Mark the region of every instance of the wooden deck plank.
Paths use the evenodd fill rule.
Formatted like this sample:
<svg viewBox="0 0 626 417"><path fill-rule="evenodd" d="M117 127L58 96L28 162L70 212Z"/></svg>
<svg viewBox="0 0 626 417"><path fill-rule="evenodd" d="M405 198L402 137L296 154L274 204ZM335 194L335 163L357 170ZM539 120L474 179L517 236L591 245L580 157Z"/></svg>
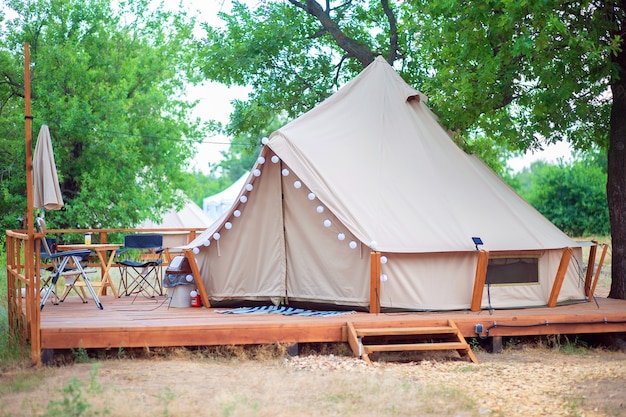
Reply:
<svg viewBox="0 0 626 417"><path fill-rule="evenodd" d="M104 295L101 299L104 309L99 311L91 300L86 304L80 303L77 297L69 297L65 302L58 305L47 304L41 313L42 349L155 347L162 346L202 346L240 344L347 342L347 321L353 322L356 327L372 329L390 327L415 328L426 322L429 327L446 326L449 319L454 321L464 337L475 337L475 324L481 324L485 330L489 330L488 336L523 336L557 334L578 334L626 332L626 301L602 298L590 303L581 303L551 308L534 308L518 310L494 310L491 314L486 311L419 312L385 313L376 314L358 313L324 317L301 317L295 316L218 314L219 309L195 308L169 308L165 298L150 299L125 297L119 299Z"/></svg>

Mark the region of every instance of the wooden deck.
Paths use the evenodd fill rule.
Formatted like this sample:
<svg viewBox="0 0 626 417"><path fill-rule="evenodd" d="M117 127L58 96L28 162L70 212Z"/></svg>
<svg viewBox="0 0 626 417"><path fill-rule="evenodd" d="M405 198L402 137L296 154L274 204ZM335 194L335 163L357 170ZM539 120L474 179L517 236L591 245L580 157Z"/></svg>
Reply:
<svg viewBox="0 0 626 417"><path fill-rule="evenodd" d="M83 305L75 296L58 305L47 304L41 313L41 349L158 347L288 343L347 342L347 323L352 322L355 327L414 327L443 324L452 319L465 337L476 337L476 325L482 325L482 336L524 336L558 334L626 333L626 301L600 298L595 301L551 308L538 308L473 312L467 311L417 313L383 313L377 314L357 313L327 317L300 317L276 315L238 315L217 313L219 309L195 308L169 308L165 296L154 299L105 296L101 297L104 309L98 310L92 300Z"/></svg>

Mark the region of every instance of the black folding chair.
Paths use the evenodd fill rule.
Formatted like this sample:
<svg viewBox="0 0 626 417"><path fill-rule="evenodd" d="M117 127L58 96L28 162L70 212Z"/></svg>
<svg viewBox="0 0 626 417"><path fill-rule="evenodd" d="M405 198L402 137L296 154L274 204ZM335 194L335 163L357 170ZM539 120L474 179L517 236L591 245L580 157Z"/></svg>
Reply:
<svg viewBox="0 0 626 417"><path fill-rule="evenodd" d="M118 291L121 297L122 293L128 296L132 294L143 294L149 297L153 297L156 295L163 295L163 290L161 280L162 269L163 239L163 235L153 234L135 234L125 236L124 241L124 247L117 252L118 261L117 263L120 269L120 281Z"/></svg>
<svg viewBox="0 0 626 417"><path fill-rule="evenodd" d="M56 242L53 246L54 250L51 249L47 239L45 238L46 228L45 220L41 218L37 218L37 230L45 236L41 241L44 251L40 256L40 260L49 260L50 266L46 269L50 271L50 277L44 281L42 278L42 284L45 288L43 291L39 309L42 310L49 297L53 294L57 298L55 290L58 279L62 276L67 279L69 286L68 290L64 295L63 300L71 288L74 289L84 303L88 302L78 291L74 285L79 279L83 280L98 308L104 309L81 263L93 253L89 250L56 251Z"/></svg>

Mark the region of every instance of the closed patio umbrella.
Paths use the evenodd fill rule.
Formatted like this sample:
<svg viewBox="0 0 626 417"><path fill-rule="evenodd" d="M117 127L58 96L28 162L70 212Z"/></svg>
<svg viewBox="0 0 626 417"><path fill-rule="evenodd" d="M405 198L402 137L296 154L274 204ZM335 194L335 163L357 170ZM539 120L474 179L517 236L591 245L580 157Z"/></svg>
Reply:
<svg viewBox="0 0 626 417"><path fill-rule="evenodd" d="M52 144L49 129L47 125L42 125L37 140L33 157L33 204L34 208L43 208L47 210L58 210L62 208L64 204L59 185Z"/></svg>

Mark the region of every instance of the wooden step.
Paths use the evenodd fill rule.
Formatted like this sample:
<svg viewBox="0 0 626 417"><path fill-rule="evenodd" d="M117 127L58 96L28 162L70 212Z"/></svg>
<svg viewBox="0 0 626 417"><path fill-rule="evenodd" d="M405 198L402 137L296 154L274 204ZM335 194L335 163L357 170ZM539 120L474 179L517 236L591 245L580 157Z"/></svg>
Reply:
<svg viewBox="0 0 626 417"><path fill-rule="evenodd" d="M348 332L348 342L354 354L371 364L369 354L374 352L429 351L455 350L462 356L476 363L477 360L470 347L456 325L452 320L448 320L448 326L400 327L370 328L358 328L351 322L347 322Z"/></svg>
<svg viewBox="0 0 626 417"><path fill-rule="evenodd" d="M454 350L465 349L465 344L461 342L441 342L437 343L425 343L403 344L368 345L362 346L367 353L376 352L406 351L421 351L444 350Z"/></svg>
<svg viewBox="0 0 626 417"><path fill-rule="evenodd" d="M369 336L392 336L415 335L443 335L447 334L452 335L456 333L455 329L448 326L442 326L438 327L419 327L397 328L373 328L357 329L357 334L364 337Z"/></svg>

